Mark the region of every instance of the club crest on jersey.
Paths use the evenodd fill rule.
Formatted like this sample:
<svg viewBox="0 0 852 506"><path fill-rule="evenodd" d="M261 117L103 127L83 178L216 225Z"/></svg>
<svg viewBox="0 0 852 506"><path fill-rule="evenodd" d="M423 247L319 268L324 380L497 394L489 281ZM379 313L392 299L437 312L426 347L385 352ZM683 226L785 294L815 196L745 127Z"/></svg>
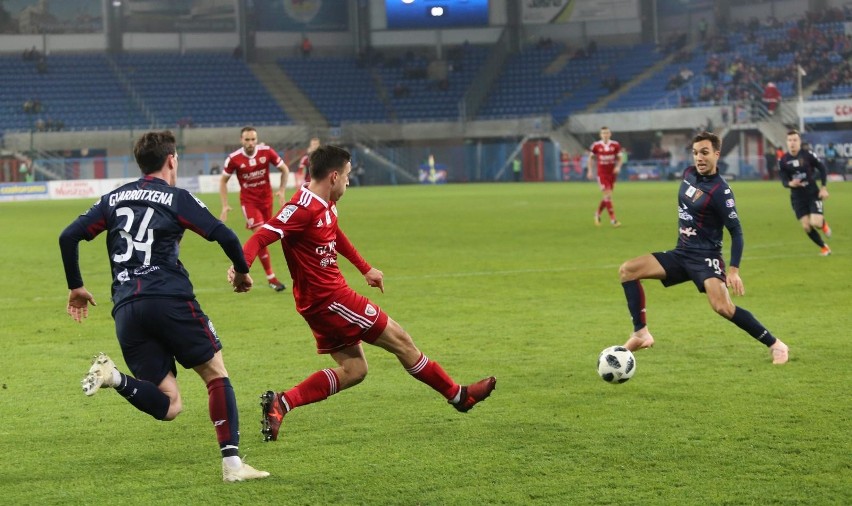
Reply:
<svg viewBox="0 0 852 506"><path fill-rule="evenodd" d="M284 223L287 223L291 216L295 213L298 208L297 206L291 204L284 207L281 212L278 216L277 219Z"/></svg>
<svg viewBox="0 0 852 506"><path fill-rule="evenodd" d="M735 207L735 203L734 199L727 199L725 202L726 207L731 208Z"/></svg>
<svg viewBox="0 0 852 506"><path fill-rule="evenodd" d="M267 159L265 156L263 156L259 158L259 160L261 164L266 163Z"/></svg>
<svg viewBox="0 0 852 506"><path fill-rule="evenodd" d="M695 193L692 197L692 201L695 202L703 195L703 191L699 190L701 189L696 189Z"/></svg>
<svg viewBox="0 0 852 506"><path fill-rule="evenodd" d="M370 304L367 304L365 310L365 315L370 316L374 316L378 313L377 312L376 308Z"/></svg>

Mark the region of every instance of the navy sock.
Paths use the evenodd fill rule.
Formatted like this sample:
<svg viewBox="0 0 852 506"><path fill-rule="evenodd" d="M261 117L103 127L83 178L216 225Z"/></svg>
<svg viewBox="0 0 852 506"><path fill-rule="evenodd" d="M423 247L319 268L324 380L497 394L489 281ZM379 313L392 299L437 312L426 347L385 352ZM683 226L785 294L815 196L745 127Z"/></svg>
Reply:
<svg viewBox="0 0 852 506"><path fill-rule="evenodd" d="M208 403L210 418L214 425L221 452L223 457L239 456L239 420L235 395L233 388L228 377L214 379L207 384L208 394Z"/></svg>
<svg viewBox="0 0 852 506"><path fill-rule="evenodd" d="M807 234L810 239L820 247L824 247L826 245L825 244L819 233L816 229L811 229Z"/></svg>
<svg viewBox="0 0 852 506"><path fill-rule="evenodd" d="M631 315L634 327L634 331L638 331L647 326L646 322L645 299L644 291L639 280L635 280L622 283L626 298L629 311Z"/></svg>
<svg viewBox="0 0 852 506"><path fill-rule="evenodd" d="M768 347L772 345L776 342L776 338L748 311L739 307L735 307L735 311L730 320L737 326L745 331L750 335Z"/></svg>
<svg viewBox="0 0 852 506"><path fill-rule="evenodd" d="M170 403L170 399L155 385L148 381L139 380L130 376L120 373L121 379L119 386L114 389L131 404L138 409L146 413L159 420L163 420L166 417Z"/></svg>

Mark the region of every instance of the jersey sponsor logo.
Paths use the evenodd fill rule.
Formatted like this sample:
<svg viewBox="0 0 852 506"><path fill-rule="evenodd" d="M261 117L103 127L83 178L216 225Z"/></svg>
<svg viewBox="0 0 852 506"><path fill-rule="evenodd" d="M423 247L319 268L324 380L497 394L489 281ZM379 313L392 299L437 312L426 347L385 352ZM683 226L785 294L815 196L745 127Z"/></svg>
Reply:
<svg viewBox="0 0 852 506"><path fill-rule="evenodd" d="M173 199L173 193L151 190L135 189L133 190L127 190L114 193L109 195L109 205L114 206L118 203L125 200L143 200L171 206Z"/></svg>
<svg viewBox="0 0 852 506"><path fill-rule="evenodd" d="M727 199L725 202L726 207L731 208L735 207L735 203L734 199Z"/></svg>
<svg viewBox="0 0 852 506"><path fill-rule="evenodd" d="M689 227L685 228L681 227L679 229L680 234L681 234L688 237L696 236L697 232L693 227Z"/></svg>
<svg viewBox="0 0 852 506"><path fill-rule="evenodd" d="M242 176L243 179L255 179L263 177L266 173L266 169L261 169L247 173Z"/></svg>
<svg viewBox="0 0 852 506"><path fill-rule="evenodd" d="M688 221L692 221L693 219L692 215L686 210L686 206L684 205L683 204L683 208L679 208L678 211L678 215L681 220Z"/></svg>
<svg viewBox="0 0 852 506"><path fill-rule="evenodd" d="M249 166L255 167L253 166L257 165L257 161L254 158L250 158L249 161Z"/></svg>
<svg viewBox="0 0 852 506"><path fill-rule="evenodd" d="M281 212L278 216L278 220L284 223L287 223L291 216L295 213L298 208L297 206L290 204L283 208Z"/></svg>
<svg viewBox="0 0 852 506"><path fill-rule="evenodd" d="M323 257L320 262L320 266L324 268L332 266L336 264L336 259L333 257Z"/></svg>
<svg viewBox="0 0 852 506"><path fill-rule="evenodd" d="M374 316L378 313L374 306L370 305L372 304L367 304L365 310L365 314L368 316Z"/></svg>
<svg viewBox="0 0 852 506"><path fill-rule="evenodd" d="M724 191L724 194L730 194L731 192L730 188L726 188Z"/></svg>
<svg viewBox="0 0 852 506"><path fill-rule="evenodd" d="M130 280L128 270L124 269L116 276L116 280L120 282L122 284Z"/></svg>
<svg viewBox="0 0 852 506"><path fill-rule="evenodd" d="M728 216L729 219L738 219L738 214L734 211L732 211Z"/></svg>

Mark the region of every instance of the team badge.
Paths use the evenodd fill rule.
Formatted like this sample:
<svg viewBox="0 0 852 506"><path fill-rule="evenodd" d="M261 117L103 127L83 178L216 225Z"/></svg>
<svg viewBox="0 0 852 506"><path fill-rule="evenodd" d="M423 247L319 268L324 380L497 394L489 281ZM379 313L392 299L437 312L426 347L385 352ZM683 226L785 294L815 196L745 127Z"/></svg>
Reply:
<svg viewBox="0 0 852 506"><path fill-rule="evenodd" d="M261 164L262 164L266 163L267 159L264 155L262 158L261 156L259 160Z"/></svg>
<svg viewBox="0 0 852 506"><path fill-rule="evenodd" d="M295 213L298 208L297 206L291 204L284 207L281 212L277 218L284 223L287 223L290 217Z"/></svg>
<svg viewBox="0 0 852 506"><path fill-rule="evenodd" d="M695 193L692 197L692 202L696 202L703 194L703 191L696 189Z"/></svg>
<svg viewBox="0 0 852 506"><path fill-rule="evenodd" d="M365 310L365 314L368 316L374 316L378 313L377 312L376 308L370 304L367 304Z"/></svg>

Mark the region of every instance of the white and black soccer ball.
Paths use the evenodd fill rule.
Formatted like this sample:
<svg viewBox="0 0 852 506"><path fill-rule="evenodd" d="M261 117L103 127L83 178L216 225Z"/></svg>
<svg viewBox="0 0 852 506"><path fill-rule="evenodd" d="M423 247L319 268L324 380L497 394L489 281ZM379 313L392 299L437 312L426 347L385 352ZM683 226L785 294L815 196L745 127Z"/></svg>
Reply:
<svg viewBox="0 0 852 506"><path fill-rule="evenodd" d="M635 358L631 351L622 346L612 346L603 350L598 357L597 368L598 373L603 380L612 383L623 383L627 381L635 374L636 368L636 363Z"/></svg>

